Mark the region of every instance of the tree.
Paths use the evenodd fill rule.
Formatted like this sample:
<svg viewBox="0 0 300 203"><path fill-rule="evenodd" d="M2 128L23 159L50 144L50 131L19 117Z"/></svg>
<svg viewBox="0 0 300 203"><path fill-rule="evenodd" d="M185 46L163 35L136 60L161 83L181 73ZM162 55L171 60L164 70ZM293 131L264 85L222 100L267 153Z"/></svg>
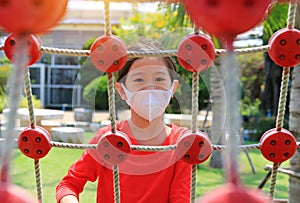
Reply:
<svg viewBox="0 0 300 203"><path fill-rule="evenodd" d="M277 115L277 111L279 95L281 79L282 71L282 67L279 66L272 61L267 52L264 53L265 63L265 72L266 76L265 87L264 93L262 101L262 106L265 112L269 112L273 115ZM263 37L262 35L263 44L268 44L270 37L277 31L285 27L286 27L287 14L288 10L288 4L276 4L272 9L270 14L266 20L263 24Z"/></svg>
<svg viewBox="0 0 300 203"><path fill-rule="evenodd" d="M300 132L299 128L300 122L300 99L299 101L300 95L300 65L298 65L293 69L292 74L292 83L290 100L289 117L289 129L293 134L295 136L296 140L300 140ZM290 176L289 179L289 203L298 203L300 198L299 188L300 186L300 179ZM298 150L295 155L291 158L290 163L291 170L295 172L300 172L300 154L299 150ZM300 8L298 5L297 12L296 22L296 26L299 30L300 26L300 19L299 21L300 13Z"/></svg>

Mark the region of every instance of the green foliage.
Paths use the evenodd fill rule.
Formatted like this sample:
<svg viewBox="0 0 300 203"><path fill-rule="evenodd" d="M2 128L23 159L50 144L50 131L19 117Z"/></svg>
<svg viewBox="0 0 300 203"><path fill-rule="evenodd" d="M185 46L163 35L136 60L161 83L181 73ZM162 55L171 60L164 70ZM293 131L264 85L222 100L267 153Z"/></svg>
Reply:
<svg viewBox="0 0 300 203"><path fill-rule="evenodd" d="M247 129L249 133L248 135L249 135L250 140L255 141L259 141L262 135L268 130L274 128L275 124L276 121L274 117L246 117L244 118L245 122L243 124L243 129Z"/></svg>
<svg viewBox="0 0 300 203"><path fill-rule="evenodd" d="M138 11L136 7L133 7L133 15L126 19L121 19L121 27L113 27L113 32L124 40L128 46L133 45L137 43L152 40L156 40L160 42L164 48L169 49L175 49L182 38L182 37L191 32L191 29L187 29L187 26L183 27L185 25L189 24L188 21L189 19L184 15L184 11L181 6L177 5L171 6L166 6L165 4L161 4L161 5L156 12L150 12L142 13ZM178 16L183 17L180 21Z"/></svg>
<svg viewBox="0 0 300 203"><path fill-rule="evenodd" d="M258 116L263 114L261 112L260 109L261 102L258 98L254 101L256 102L251 102L249 97L245 97L245 99L244 97L241 103L241 115L244 116Z"/></svg>
<svg viewBox="0 0 300 203"><path fill-rule="evenodd" d="M8 98L6 93L7 81L9 77L11 72L12 66L11 62L5 57L4 57L0 59L0 112L2 112L4 108L7 108L8 104ZM34 107L37 108L43 108L43 106L40 100L35 97L37 96L33 96L32 98ZM22 108L27 108L28 106L26 97L22 96L21 97L19 107Z"/></svg>
<svg viewBox="0 0 300 203"><path fill-rule="evenodd" d="M83 44L82 49L85 50L89 50L96 39L97 38L92 38L88 40ZM79 61L79 64L83 65L85 62L87 58L88 57L81 57Z"/></svg>
<svg viewBox="0 0 300 203"><path fill-rule="evenodd" d="M41 100L37 99L35 95L32 96L33 107L36 108L43 108L43 104L42 104ZM27 97L23 96L22 95L20 100L19 107L20 108L27 108L28 106Z"/></svg>
<svg viewBox="0 0 300 203"><path fill-rule="evenodd" d="M5 91L6 90L7 80L10 74L12 66L9 60L5 57L4 57L0 59L0 89L1 93Z"/></svg>
<svg viewBox="0 0 300 203"><path fill-rule="evenodd" d="M83 98L89 105L94 106L95 106L96 109L101 109L103 110L108 109L108 99L107 84L108 80L107 75L106 75L96 78L92 81L84 88L83 93Z"/></svg>
<svg viewBox="0 0 300 203"><path fill-rule="evenodd" d="M77 81L76 81L78 85L80 85L84 87L87 85L96 78L104 74L94 66L89 57L81 57L78 63L82 65L80 72L81 77L78 78ZM85 42L82 48L84 50L89 50L92 45L96 39L97 38L92 38Z"/></svg>
<svg viewBox="0 0 300 203"><path fill-rule="evenodd" d="M7 97L5 93L1 92L0 95L0 112L2 112L5 107L6 109L8 102L8 101Z"/></svg>
<svg viewBox="0 0 300 203"><path fill-rule="evenodd" d="M260 115L261 92L264 87L265 79L264 64L263 53L250 53L246 55L242 54L238 56L239 67L241 68L241 72L242 78L241 77L242 87L242 91L241 112L242 115L252 116L256 116Z"/></svg>
<svg viewBox="0 0 300 203"><path fill-rule="evenodd" d="M267 44L271 36L277 31L282 28L286 27L287 22L288 4L275 4L272 8L270 13L266 20L264 21L263 26L263 43L266 44Z"/></svg>
<svg viewBox="0 0 300 203"><path fill-rule="evenodd" d="M4 108L7 108L8 106L8 97L6 93L2 92L0 94L0 112L2 112ZM35 95L33 95L32 98L32 100L34 108L43 108L43 106L41 100L37 99ZM25 96L21 96L20 102L18 107L21 108L27 108L28 106L27 98Z"/></svg>

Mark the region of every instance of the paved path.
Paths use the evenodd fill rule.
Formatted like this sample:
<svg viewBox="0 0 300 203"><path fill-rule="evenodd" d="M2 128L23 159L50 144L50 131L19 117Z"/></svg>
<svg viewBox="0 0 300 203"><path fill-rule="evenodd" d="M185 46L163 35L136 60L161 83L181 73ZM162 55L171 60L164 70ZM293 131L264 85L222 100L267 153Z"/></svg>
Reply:
<svg viewBox="0 0 300 203"><path fill-rule="evenodd" d="M74 117L74 112L72 111L65 111L62 119L58 119L50 120L54 122L66 123L70 123L75 122ZM109 119L109 115L108 111L95 111L93 115L93 122L100 122L104 120L108 120ZM4 115L2 114L0 114L0 119L2 122L6 119Z"/></svg>
<svg viewBox="0 0 300 203"><path fill-rule="evenodd" d="M95 122L100 122L104 120L108 120L109 119L109 115L108 111L98 111L94 112L92 121ZM63 118L61 121L62 123L66 123L75 122L74 117L74 112L72 111L65 111Z"/></svg>
<svg viewBox="0 0 300 203"><path fill-rule="evenodd" d="M168 114L165 118L165 122L167 123L171 122L177 125L185 126L186 127L190 127L190 125L191 119L188 119L183 116L188 116L192 117L189 115L183 115L179 114L179 115L172 114ZM74 116L74 112L72 111L65 111L63 117L58 119L45 120L44 124L47 123L51 125L51 123L56 123L55 125L59 124L60 125L69 124L73 124L75 123ZM95 111L93 114L92 122L95 123L102 123L100 122L105 121L109 120L109 114L108 110L104 111ZM128 110L123 111L118 113L118 118L121 120L127 119L130 114ZM199 125L198 125L200 128L205 117L206 111L200 111L199 116ZM206 127L210 127L211 123L211 111L205 126ZM0 114L0 121L3 123L5 120L5 116L2 114ZM16 123L17 127L20 123L21 122L17 121ZM176 117L180 116L180 118Z"/></svg>

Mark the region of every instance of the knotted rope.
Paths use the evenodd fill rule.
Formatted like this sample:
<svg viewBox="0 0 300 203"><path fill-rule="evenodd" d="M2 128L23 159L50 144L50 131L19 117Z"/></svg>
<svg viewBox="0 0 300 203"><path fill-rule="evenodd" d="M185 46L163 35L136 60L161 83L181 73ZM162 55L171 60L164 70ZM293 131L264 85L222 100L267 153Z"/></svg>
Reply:
<svg viewBox="0 0 300 203"><path fill-rule="evenodd" d="M59 48L41 46L40 51L44 53L60 55L71 56L89 56L90 54L90 50L71 49ZM142 57L151 57L162 56L160 57L176 56L177 54L177 50L156 50L154 51L128 51L127 53L129 58ZM265 52L269 50L269 45L262 45L262 46L246 48L240 48L233 51L237 54L244 54L260 52ZM218 55L224 54L227 51L224 49L216 49L215 52ZM3 49L4 45L0 45L0 50Z"/></svg>
<svg viewBox="0 0 300 203"><path fill-rule="evenodd" d="M27 67L26 70L25 85L25 89L28 106L29 116L31 129L36 127L36 122L34 112L34 108L32 98L32 90L30 80L30 75L29 70ZM42 188L41 173L39 164L39 160L34 160L35 177L36 181L36 186L38 199L40 203L42 203L43 202L42 197Z"/></svg>
<svg viewBox="0 0 300 203"><path fill-rule="evenodd" d="M287 97L288 84L290 73L290 67L283 67L282 77L282 81L281 86L279 99L278 110L276 121L276 130L281 131L282 127L283 127L285 110L286 103ZM292 0L291 0L289 4L288 14L287 23L287 28L292 29L290 28L294 28L295 23L296 13L297 3ZM273 166L271 176L271 180L269 189L269 193L268 195L270 199L273 199L274 195L277 177L277 174L280 163L274 163Z"/></svg>
<svg viewBox="0 0 300 203"><path fill-rule="evenodd" d="M198 103L199 85L199 73L197 72L193 72L192 79L192 118L191 129L192 133L198 132L197 131L197 125L198 109ZM192 167L191 184L191 202L194 202L196 198L196 187L197 165L194 164Z"/></svg>
<svg viewBox="0 0 300 203"><path fill-rule="evenodd" d="M107 73L108 77L108 90L109 110L109 115L111 123L111 129L112 133L116 133L116 118L115 101L114 74L112 73ZM114 196L114 202L116 203L120 203L120 187L119 172L118 165L114 165L113 168L113 176ZM111 34L110 10L110 4L108 0L104 0L104 5L105 31L105 35L110 36Z"/></svg>

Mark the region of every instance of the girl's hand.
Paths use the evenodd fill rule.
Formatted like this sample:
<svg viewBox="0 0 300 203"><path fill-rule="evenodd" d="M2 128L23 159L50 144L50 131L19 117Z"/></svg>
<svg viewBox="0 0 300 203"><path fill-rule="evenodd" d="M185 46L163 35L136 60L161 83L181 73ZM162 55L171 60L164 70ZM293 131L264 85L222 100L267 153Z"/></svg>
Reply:
<svg viewBox="0 0 300 203"><path fill-rule="evenodd" d="M79 203L78 199L76 197L72 195L69 195L65 196L61 199L60 203Z"/></svg>

